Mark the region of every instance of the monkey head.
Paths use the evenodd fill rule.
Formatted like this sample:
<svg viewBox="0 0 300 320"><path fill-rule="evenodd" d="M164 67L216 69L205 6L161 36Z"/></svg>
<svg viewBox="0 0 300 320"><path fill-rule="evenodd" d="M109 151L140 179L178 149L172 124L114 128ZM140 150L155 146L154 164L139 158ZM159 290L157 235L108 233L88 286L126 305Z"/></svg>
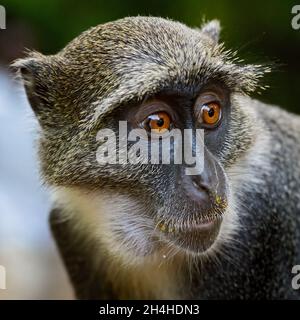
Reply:
<svg viewBox="0 0 300 320"><path fill-rule="evenodd" d="M56 55L47 56L31 51L26 58L17 61L14 66L18 68L24 81L27 96L40 125L39 153L42 174L46 182L52 189L56 205L65 207L63 219L74 219L74 227L79 234L85 234L111 255L121 257L121 261L129 264L149 259L178 256L202 256L212 251L225 241L232 239L238 220L235 208L238 191L237 179L243 179L245 185L251 168L251 151L253 146L259 144L257 137L261 121L247 106L247 93L252 92L265 71L260 65L243 65L219 41L219 25L216 20L205 24L199 29L192 29L180 23L154 17L137 17L124 19L94 27L80 35ZM195 174L187 174L188 163L167 163L99 163L96 156L98 148L105 144L107 152L122 157L135 142L128 140L126 148L121 150L120 143L125 134L118 135L120 121L126 123L128 134L135 129L144 131L139 141L148 141L152 131L160 132L160 136L155 143L161 143L173 128L182 133L189 128L193 132L201 130L204 139L182 139L182 144L204 160L201 170ZM110 133L116 133L116 139L108 137L105 141L97 138L98 130L106 130ZM169 150L171 154L175 155L175 143L171 143ZM256 126L254 133L253 122Z"/></svg>

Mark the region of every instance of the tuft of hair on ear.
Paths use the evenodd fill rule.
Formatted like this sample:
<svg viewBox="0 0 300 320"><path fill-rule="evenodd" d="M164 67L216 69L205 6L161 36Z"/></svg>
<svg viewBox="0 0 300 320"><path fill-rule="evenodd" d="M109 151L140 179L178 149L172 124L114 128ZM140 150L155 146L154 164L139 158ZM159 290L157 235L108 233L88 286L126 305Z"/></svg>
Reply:
<svg viewBox="0 0 300 320"><path fill-rule="evenodd" d="M26 56L24 58L20 58L14 61L10 66L10 67L17 76L21 79L25 81L29 81L32 80L31 75L34 75L38 69L40 64L42 61L44 57L43 55L35 51L30 51L28 50L24 52Z"/></svg>
<svg viewBox="0 0 300 320"><path fill-rule="evenodd" d="M45 56L37 52L27 52L27 57L18 59L12 63L10 67L16 75L17 80L19 80L24 86L26 94L28 98L30 104L34 112L37 113L40 107L46 100L47 95L46 74L46 67Z"/></svg>
<svg viewBox="0 0 300 320"><path fill-rule="evenodd" d="M219 41L221 29L220 22L217 20L215 19L208 22L204 22L201 27L199 31L203 34L207 36L211 39L213 40L214 44L217 44Z"/></svg>

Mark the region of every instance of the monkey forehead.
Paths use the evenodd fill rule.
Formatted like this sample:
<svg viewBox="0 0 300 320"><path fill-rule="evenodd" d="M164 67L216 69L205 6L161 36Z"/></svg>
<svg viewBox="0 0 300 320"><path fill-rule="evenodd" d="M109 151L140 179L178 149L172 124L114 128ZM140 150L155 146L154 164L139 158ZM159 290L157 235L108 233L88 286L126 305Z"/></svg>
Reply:
<svg viewBox="0 0 300 320"><path fill-rule="evenodd" d="M225 50L223 44L219 44L207 35L198 30L192 29L180 23L165 19L153 17L130 17L98 26L85 32L70 43L60 54L69 61L69 67L73 63L82 71L89 80L89 87L100 91L99 98L93 102L95 113L94 120L120 104L136 99L142 99L146 95L150 95L167 88L200 85L209 80L217 80L222 82L233 90L240 91L253 91L259 78L263 75L264 71L259 65L252 65L244 66L237 64L231 52Z"/></svg>

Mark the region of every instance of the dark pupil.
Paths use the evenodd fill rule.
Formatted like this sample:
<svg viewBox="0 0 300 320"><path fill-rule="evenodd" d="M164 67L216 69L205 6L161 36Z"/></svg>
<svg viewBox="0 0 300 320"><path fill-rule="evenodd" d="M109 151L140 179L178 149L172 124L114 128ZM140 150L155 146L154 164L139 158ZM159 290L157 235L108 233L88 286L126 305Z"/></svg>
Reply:
<svg viewBox="0 0 300 320"><path fill-rule="evenodd" d="M157 120L157 124L160 128L161 127L164 125L164 121L161 117L161 119Z"/></svg>
<svg viewBox="0 0 300 320"><path fill-rule="evenodd" d="M209 117L213 117L215 113L214 109L212 108L210 108L208 112Z"/></svg>

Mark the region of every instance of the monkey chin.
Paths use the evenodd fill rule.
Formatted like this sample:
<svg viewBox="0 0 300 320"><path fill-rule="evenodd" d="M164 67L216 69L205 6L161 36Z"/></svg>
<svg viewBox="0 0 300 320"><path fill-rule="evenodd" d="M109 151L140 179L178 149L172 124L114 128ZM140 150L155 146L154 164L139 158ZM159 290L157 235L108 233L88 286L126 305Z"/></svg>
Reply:
<svg viewBox="0 0 300 320"><path fill-rule="evenodd" d="M170 246L174 246L187 254L200 255L204 253L212 247L216 240L219 234L223 218L220 216L199 223L191 224L182 228L178 229L167 227L162 223L159 226L159 232L163 234L159 238L164 242L166 242Z"/></svg>
<svg viewBox="0 0 300 320"><path fill-rule="evenodd" d="M187 220L178 219L179 213L172 215L163 215L156 216L155 211L150 215L143 214L145 209L136 198L121 193L97 192L92 193L80 188L61 188L54 189L53 196L57 203L69 207L70 211L65 211L65 219L73 219L76 232L86 235L88 230L88 241L96 241L99 251L105 250L107 255L113 257L111 261L116 260L125 267L143 266L146 262L164 264L163 260L167 263L177 258L183 258L191 256L199 256L211 252L220 237L221 242L227 239L228 225L232 225L231 218L232 206L228 206L228 201L221 202L217 201L212 203L211 211L201 211L201 215L191 212Z"/></svg>

